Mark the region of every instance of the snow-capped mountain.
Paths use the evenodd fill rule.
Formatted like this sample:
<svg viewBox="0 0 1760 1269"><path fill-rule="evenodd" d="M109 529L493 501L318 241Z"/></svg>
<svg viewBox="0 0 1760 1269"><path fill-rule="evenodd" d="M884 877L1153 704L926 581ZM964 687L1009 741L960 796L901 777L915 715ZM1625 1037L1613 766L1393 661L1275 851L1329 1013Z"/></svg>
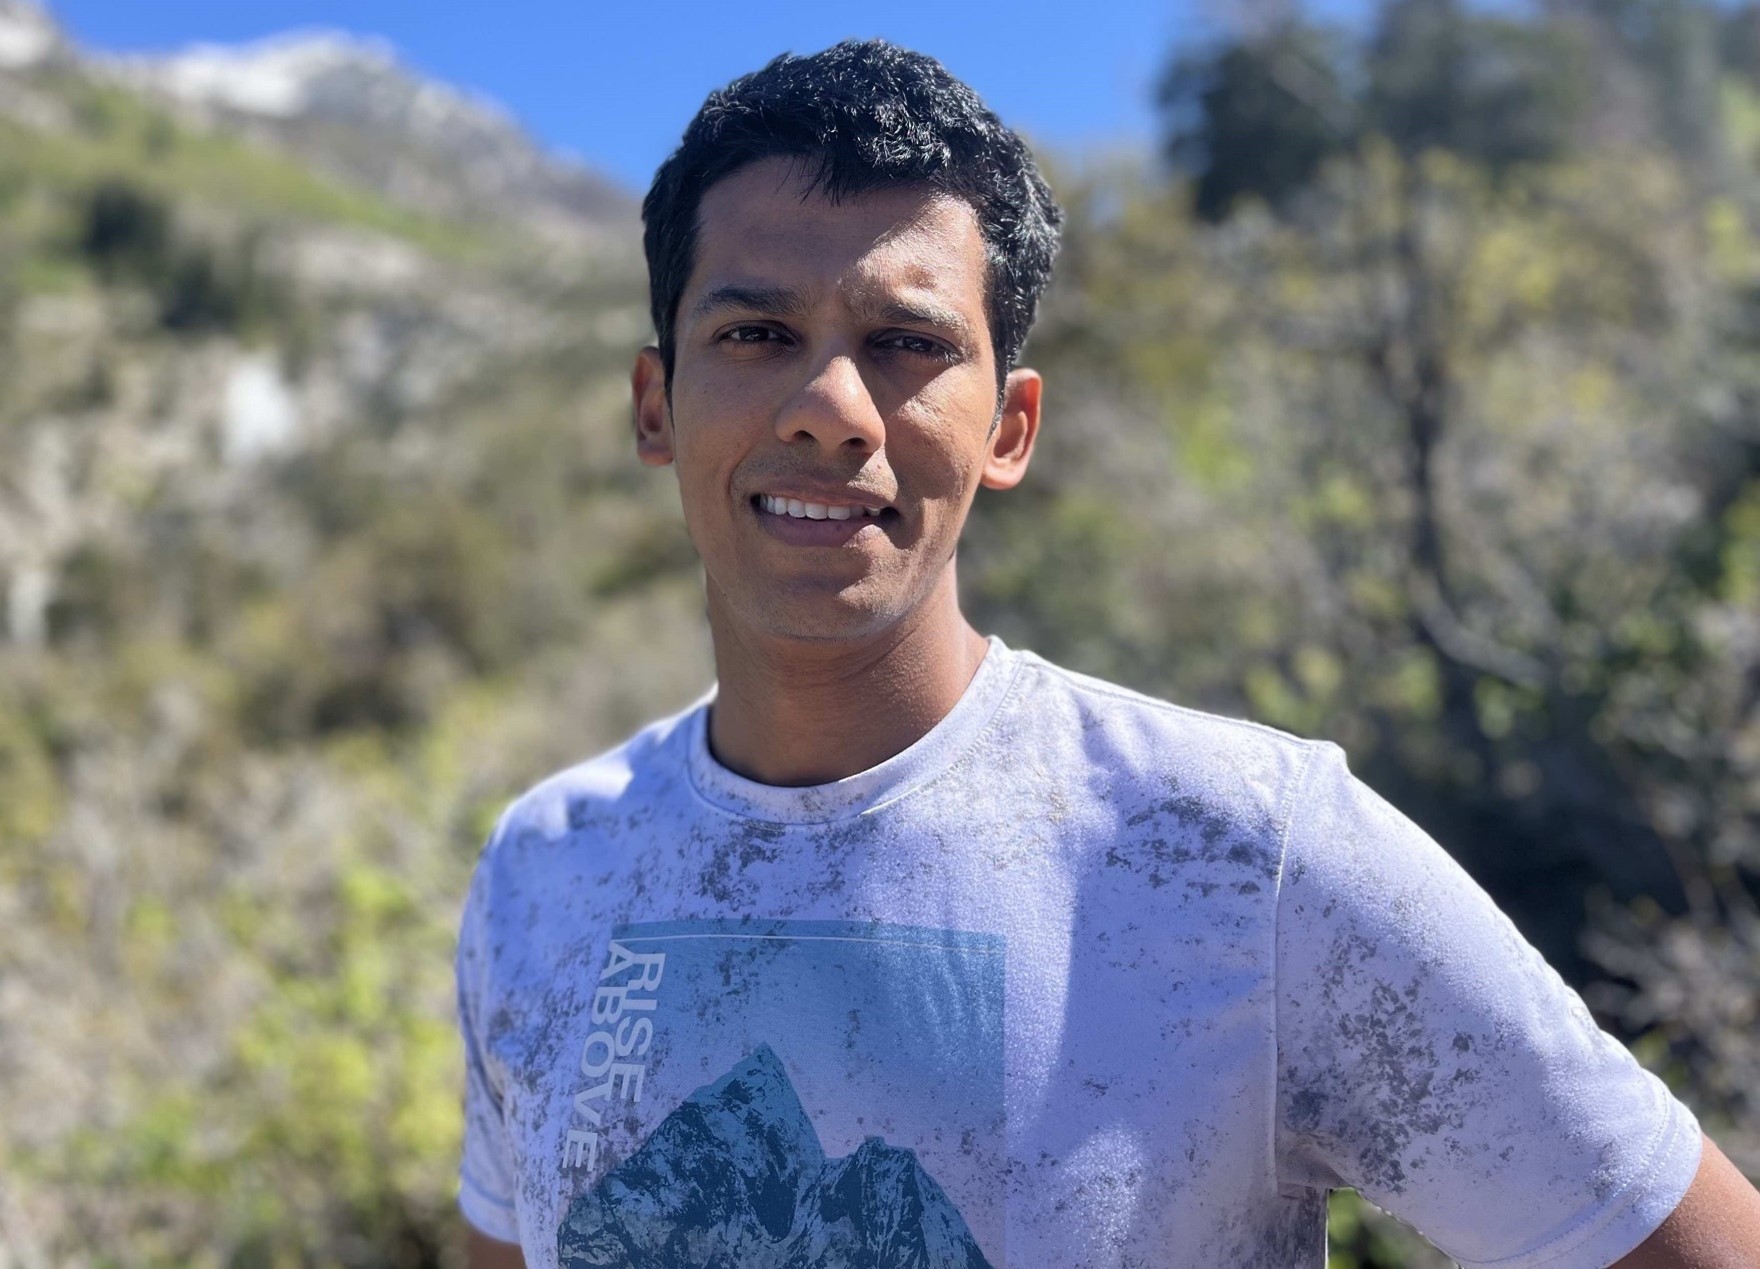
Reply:
<svg viewBox="0 0 1760 1269"><path fill-rule="evenodd" d="M697 1090L657 1126L641 1147L573 1203L558 1235L559 1261L568 1269L646 1269L650 1266L685 1264L750 1269L990 1269L955 1205L910 1151L871 1135L851 1155L829 1160L780 1060L768 1045L761 1045L721 1078Z"/></svg>
<svg viewBox="0 0 1760 1269"><path fill-rule="evenodd" d="M60 30L47 12L32 0L0 0L0 69L13 69L35 65L52 59L64 50L64 42Z"/></svg>
<svg viewBox="0 0 1760 1269"><path fill-rule="evenodd" d="M93 61L108 74L207 122L241 130L280 146L326 170L408 206L461 219L519 219L566 236L634 219L631 196L581 165L540 148L506 111L487 99L424 77L409 69L385 41L331 31L296 31L239 46L204 44L166 55L101 57Z"/></svg>

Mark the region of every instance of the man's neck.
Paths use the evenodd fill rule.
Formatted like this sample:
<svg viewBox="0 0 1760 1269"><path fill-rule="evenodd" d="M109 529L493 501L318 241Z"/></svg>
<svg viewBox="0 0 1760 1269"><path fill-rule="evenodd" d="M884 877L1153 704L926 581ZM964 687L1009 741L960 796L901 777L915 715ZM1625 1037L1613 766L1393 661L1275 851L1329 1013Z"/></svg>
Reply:
<svg viewBox="0 0 1760 1269"><path fill-rule="evenodd" d="M988 643L959 612L950 568L945 586L913 617L872 640L849 644L782 641L737 630L711 597L710 609L718 676L717 696L710 715L709 742L716 759L731 771L764 784L795 787L826 783L861 772L903 751L933 728L957 704L986 655Z"/></svg>

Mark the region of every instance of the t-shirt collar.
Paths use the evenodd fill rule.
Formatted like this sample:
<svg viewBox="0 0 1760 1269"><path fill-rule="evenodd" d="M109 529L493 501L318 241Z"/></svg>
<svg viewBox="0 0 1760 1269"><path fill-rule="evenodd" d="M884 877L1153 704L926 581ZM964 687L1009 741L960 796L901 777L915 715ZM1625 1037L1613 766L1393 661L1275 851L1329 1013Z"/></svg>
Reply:
<svg viewBox="0 0 1760 1269"><path fill-rule="evenodd" d="M857 816L891 802L939 775L964 753L989 722L1010 690L1019 668L1019 657L996 636L989 636L987 653L957 704L933 728L906 749L871 768L828 784L798 787L766 785L740 776L719 763L709 751L707 730L713 690L689 714L681 731L688 750L688 767L695 791L706 801L733 815L779 823L824 823Z"/></svg>

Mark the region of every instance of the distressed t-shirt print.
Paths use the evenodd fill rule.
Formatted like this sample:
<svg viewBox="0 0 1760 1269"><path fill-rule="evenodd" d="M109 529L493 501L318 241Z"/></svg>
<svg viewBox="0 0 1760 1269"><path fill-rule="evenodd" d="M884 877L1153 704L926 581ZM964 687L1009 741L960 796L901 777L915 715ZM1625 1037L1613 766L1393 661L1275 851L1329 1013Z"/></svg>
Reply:
<svg viewBox="0 0 1760 1269"><path fill-rule="evenodd" d="M614 931L586 1023L564 1166L586 1183L569 1204L557 1235L558 1261L567 1268L689 1264L764 1267L909 1264L931 1269L985 1269L1004 1263L1001 1181L970 1147L977 1134L999 1141L1003 1125L1003 941L1001 936L860 922L700 920L622 926Z"/></svg>

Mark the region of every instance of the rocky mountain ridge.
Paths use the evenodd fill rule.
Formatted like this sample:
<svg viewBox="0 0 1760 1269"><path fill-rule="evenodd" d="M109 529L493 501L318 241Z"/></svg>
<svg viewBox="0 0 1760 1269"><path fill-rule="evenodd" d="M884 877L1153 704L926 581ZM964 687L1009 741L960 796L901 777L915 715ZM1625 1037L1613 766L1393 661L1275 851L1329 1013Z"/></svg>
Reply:
<svg viewBox="0 0 1760 1269"><path fill-rule="evenodd" d="M59 28L47 12L30 0L0 0L0 69L30 66L51 60L64 53L65 43Z"/></svg>
<svg viewBox="0 0 1760 1269"><path fill-rule="evenodd" d="M870 1135L848 1156L828 1159L780 1059L765 1043L718 1079L696 1091L658 1125L643 1145L572 1206L558 1234L558 1259L568 1269L635 1269L642 1265L688 1263L754 1269L988 1269L989 1264L956 1207L911 1151Z"/></svg>
<svg viewBox="0 0 1760 1269"><path fill-rule="evenodd" d="M147 96L191 126L248 136L399 205L474 224L513 220L565 246L629 230L636 204L632 194L576 160L553 153L536 142L503 107L483 96L423 76L407 66L387 41L330 30L294 30L242 45L200 44L166 54L113 54L78 48L35 0L0 0L0 73L59 66Z"/></svg>
<svg viewBox="0 0 1760 1269"><path fill-rule="evenodd" d="M161 59L113 59L80 50L35 0L0 0L0 424L0 458L16 477L0 494L0 639L33 646L51 638L75 556L134 538L142 498L262 508L274 466L364 430L402 435L379 459L412 478L421 463L445 461L439 420L509 412L513 400L607 401L646 330L632 201L589 172L549 157L499 108L407 72L388 48L337 35L288 37L239 50L202 49Z"/></svg>
<svg viewBox="0 0 1760 1269"><path fill-rule="evenodd" d="M358 1211L355 1182L329 1166L321 1212L264 1215L255 1195L209 1203L206 1177L232 1173L248 1138L181 1124L185 1112L226 1119L218 1088L239 1088L258 1117L280 1114L249 1073L268 1050L240 1042L279 1008L280 984L373 958L299 925L291 959L259 951L309 894L324 910L387 849L400 885L433 887L436 911L453 908L471 819L525 770L552 769L587 744L559 727L553 753L494 735L512 700L570 700L566 714L621 729L645 706L613 700L588 644L607 624L672 644L667 674L706 681L674 495L665 482L637 480L627 438L628 367L648 328L636 223L542 199L444 147L451 137L527 151L524 172L553 171L505 117L346 49L288 71L280 116L179 99L79 47L31 0L0 0L0 929L0 1174L0 1264L203 1263L273 1227L267 1246L337 1226L327 1209ZM287 1115L294 1135L377 1120L396 1156L436 1171L419 1192L441 1194L454 1128L445 956L385 987L428 1022L406 1031L388 997L371 1010L423 1052L328 1024L322 1028L385 1056L385 1069L439 1071L420 1114ZM476 701L489 713L463 725L459 781L429 770L418 798L386 820L355 797L359 734L386 737L384 773L432 749L435 721L470 714ZM164 1113L193 1167L133 1171ZM423 1198L393 1222L438 1246L450 1203ZM105 1142L92 1174L130 1179L89 1185L68 1173L85 1142ZM311 1256L320 1263L442 1264L375 1251ZM448 204L397 178L406 169L470 194ZM288 1175L257 1191L278 1205L303 1188ZM287 815L314 825L309 846L286 845ZM377 1193L397 1169L375 1160L360 1182ZM345 79L382 107L346 110ZM149 926L164 955L124 951ZM347 167L355 154L384 156L383 169Z"/></svg>

